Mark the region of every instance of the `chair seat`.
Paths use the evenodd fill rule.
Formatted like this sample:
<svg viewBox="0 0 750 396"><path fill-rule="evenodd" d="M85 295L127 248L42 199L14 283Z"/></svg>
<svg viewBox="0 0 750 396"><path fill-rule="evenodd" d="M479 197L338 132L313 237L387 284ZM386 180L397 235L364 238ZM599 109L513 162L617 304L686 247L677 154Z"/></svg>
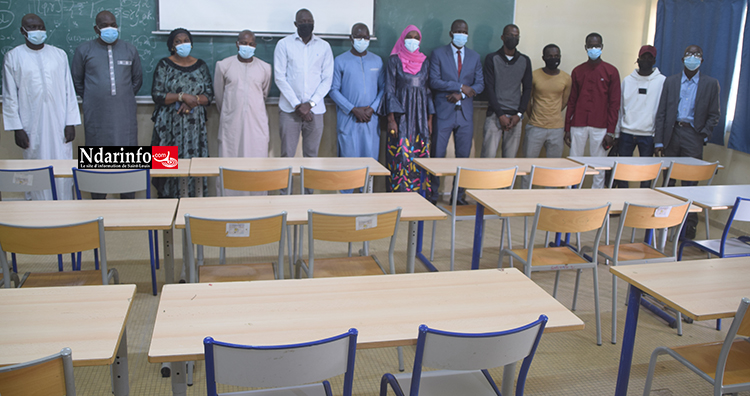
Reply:
<svg viewBox="0 0 750 396"><path fill-rule="evenodd" d="M617 260L620 261L641 260L664 259L669 257L650 246L644 243L632 243L630 244L622 244L621 243ZM614 245L599 245L599 253L605 255L609 258L614 258Z"/></svg>
<svg viewBox="0 0 750 396"><path fill-rule="evenodd" d="M259 264L205 265L199 267L199 279L201 283L218 282L245 281L270 280L275 279L274 267L273 263L261 263Z"/></svg>
<svg viewBox="0 0 750 396"><path fill-rule="evenodd" d="M465 371L440 370L436 371L423 371L420 382L419 391L419 396L453 396L460 395L483 396L497 396L491 385L481 371ZM395 374L395 376L404 393L408 395L411 384L411 373Z"/></svg>
<svg viewBox="0 0 750 396"><path fill-rule="evenodd" d="M541 248L534 249L532 259L532 268L546 266L559 266L563 267L568 265L583 264L587 264L591 265L592 264L582 258L568 247L553 247L551 248ZM528 257L528 249L512 249L511 251L520 257L524 260ZM567 268L559 268L559 269L563 270ZM551 268L554 270L558 268Z"/></svg>
<svg viewBox="0 0 750 396"><path fill-rule="evenodd" d="M743 339L737 339L733 343L726 365L723 385L732 385L750 382L750 342ZM710 343L691 345L680 347L670 348L675 352L712 378L715 378L717 364L723 342Z"/></svg>
<svg viewBox="0 0 750 396"><path fill-rule="evenodd" d="M725 245L725 249L724 256L745 255L750 255L750 245L736 238L727 238ZM688 246L694 246L716 255L720 255L721 247L721 239L713 239L715 240L709 240L689 241L683 242Z"/></svg>
<svg viewBox="0 0 750 396"><path fill-rule="evenodd" d="M72 271L62 272L40 273L30 273L23 283L21 287L45 287L68 286L102 285L102 272L98 270L88 270L86 271Z"/></svg>
<svg viewBox="0 0 750 396"><path fill-rule="evenodd" d="M371 275L382 275L386 273L380 266L373 256L355 256L353 257L347 257L320 259L316 258L314 261L314 268L313 270L315 278L328 277L356 276Z"/></svg>
<svg viewBox="0 0 750 396"><path fill-rule="evenodd" d="M476 217L476 205L456 205L456 217ZM441 204L440 207L445 210L448 214L452 213L452 209L451 205L447 205ZM494 218L498 218L498 216L493 214L485 214L484 217L486 219Z"/></svg>
<svg viewBox="0 0 750 396"><path fill-rule="evenodd" d="M291 387L268 389L262 389L228 393L222 393L219 395L244 396L287 396L291 395L296 396L327 396L324 387L321 383L315 383L306 385Z"/></svg>

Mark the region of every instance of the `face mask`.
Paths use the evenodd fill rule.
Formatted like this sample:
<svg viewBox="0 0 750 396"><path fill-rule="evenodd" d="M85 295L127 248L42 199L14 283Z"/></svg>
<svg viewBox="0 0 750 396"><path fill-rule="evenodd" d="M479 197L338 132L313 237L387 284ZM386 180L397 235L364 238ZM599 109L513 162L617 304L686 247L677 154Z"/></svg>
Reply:
<svg viewBox="0 0 750 396"><path fill-rule="evenodd" d="M413 53L419 49L420 41L421 40L413 39L408 39L408 38L404 40L404 42L405 46L408 51Z"/></svg>
<svg viewBox="0 0 750 396"><path fill-rule="evenodd" d="M300 24L297 24L297 28L298 34L301 37L309 37L312 33L314 28L314 24L310 23L304 23Z"/></svg>
<svg viewBox="0 0 750 396"><path fill-rule="evenodd" d="M100 29L100 37L104 42L109 44L113 43L118 39L119 33L117 28L109 27L105 28Z"/></svg>
<svg viewBox="0 0 750 396"><path fill-rule="evenodd" d="M467 43L468 39L468 34L460 33L455 33L454 32L452 41L454 45L458 48L461 48Z"/></svg>
<svg viewBox="0 0 750 396"><path fill-rule="evenodd" d="M545 65L547 69L552 70L556 70L560 63L560 58L547 58L549 59L544 59Z"/></svg>
<svg viewBox="0 0 750 396"><path fill-rule="evenodd" d="M27 36L27 40L34 45L38 45L42 44L46 41L47 35L45 30L39 30L29 31L25 29L23 30L26 30Z"/></svg>
<svg viewBox="0 0 750 396"><path fill-rule="evenodd" d="M352 45L355 50L359 53L364 53L367 49L369 46L370 41L366 39L353 39L353 43Z"/></svg>
<svg viewBox="0 0 750 396"><path fill-rule="evenodd" d="M513 50L516 48L519 42L519 38L517 37L509 37L504 39L504 45L506 49Z"/></svg>
<svg viewBox="0 0 750 396"><path fill-rule="evenodd" d="M685 58L684 59L684 66L690 71L694 71L698 69L700 67L702 59L695 56L689 56Z"/></svg>
<svg viewBox="0 0 750 396"><path fill-rule="evenodd" d="M598 59L601 55L603 49L596 47L592 48L587 49L587 53L589 58L592 60L594 60Z"/></svg>
<svg viewBox="0 0 750 396"><path fill-rule="evenodd" d="M192 47L191 43L185 43L183 44L177 45L175 48L176 53L181 57L186 57L190 54Z"/></svg>
<svg viewBox="0 0 750 396"><path fill-rule="evenodd" d="M647 61L638 59L637 62L638 65L640 70L646 71L650 71L653 69L655 62L653 61Z"/></svg>
<svg viewBox="0 0 750 396"><path fill-rule="evenodd" d="M239 48L238 53L241 58L245 59L249 59L253 56L256 49L256 47L254 47L247 45L240 45Z"/></svg>

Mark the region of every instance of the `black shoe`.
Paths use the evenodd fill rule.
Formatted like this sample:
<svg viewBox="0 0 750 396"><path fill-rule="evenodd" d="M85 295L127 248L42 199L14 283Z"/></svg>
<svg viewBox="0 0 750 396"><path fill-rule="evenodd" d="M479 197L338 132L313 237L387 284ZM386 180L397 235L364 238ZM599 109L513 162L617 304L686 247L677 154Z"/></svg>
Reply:
<svg viewBox="0 0 750 396"><path fill-rule="evenodd" d="M687 225L689 226L686 226L685 237L685 239L691 240L695 239L696 235L696 226L691 225Z"/></svg>
<svg viewBox="0 0 750 396"><path fill-rule="evenodd" d="M432 197L428 197L427 199L431 204L436 205L437 205L437 199L436 199Z"/></svg>
<svg viewBox="0 0 750 396"><path fill-rule="evenodd" d="M468 205L468 203L464 197L460 197L456 200L456 204L459 205Z"/></svg>

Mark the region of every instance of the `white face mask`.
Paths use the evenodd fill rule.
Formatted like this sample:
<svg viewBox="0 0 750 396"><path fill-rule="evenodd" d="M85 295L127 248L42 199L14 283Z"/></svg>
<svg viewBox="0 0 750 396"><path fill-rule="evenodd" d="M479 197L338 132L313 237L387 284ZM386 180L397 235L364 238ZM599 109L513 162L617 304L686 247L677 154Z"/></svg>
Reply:
<svg viewBox="0 0 750 396"><path fill-rule="evenodd" d="M352 42L353 47L358 53L362 53L366 51L369 46L370 41L367 39L353 39L353 44Z"/></svg>
<svg viewBox="0 0 750 396"><path fill-rule="evenodd" d="M420 40L406 38L404 43L407 50L412 53L418 50L420 45Z"/></svg>

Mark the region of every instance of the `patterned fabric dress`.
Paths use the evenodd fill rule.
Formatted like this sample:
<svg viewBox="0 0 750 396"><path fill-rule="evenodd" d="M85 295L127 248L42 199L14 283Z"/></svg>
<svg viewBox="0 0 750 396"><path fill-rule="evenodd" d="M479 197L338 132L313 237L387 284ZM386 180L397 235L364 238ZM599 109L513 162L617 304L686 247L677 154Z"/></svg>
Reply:
<svg viewBox="0 0 750 396"><path fill-rule="evenodd" d="M214 99L213 84L209 69L203 60L198 59L196 63L188 67L183 67L176 64L168 58L162 58L154 71L152 91L152 97L156 105L152 117L154 124L151 146L177 146L179 158L208 157L208 151L206 125L206 106L196 106L190 114L178 114L176 104L164 105L167 93L183 93L193 95L203 95L207 97L210 104ZM180 197L179 178L152 178L152 184L156 187L159 198L173 198ZM195 181L193 177L189 177L189 196L195 197ZM205 178L201 178L203 182L203 196L207 195L207 183Z"/></svg>
<svg viewBox="0 0 750 396"><path fill-rule="evenodd" d="M398 126L398 133L392 134L388 130L386 153L386 165L391 174L386 184L388 191L399 192L420 191L420 172L412 160L416 158L428 158L430 150L430 138L428 126L428 114L435 114L434 105L428 84L429 66L429 61L425 60L422 65L421 70L415 75L404 72L401 61L397 55L391 55L388 61L386 73L385 94L381 106L381 114L386 115L393 112ZM427 195L430 195L429 177L424 182Z"/></svg>

